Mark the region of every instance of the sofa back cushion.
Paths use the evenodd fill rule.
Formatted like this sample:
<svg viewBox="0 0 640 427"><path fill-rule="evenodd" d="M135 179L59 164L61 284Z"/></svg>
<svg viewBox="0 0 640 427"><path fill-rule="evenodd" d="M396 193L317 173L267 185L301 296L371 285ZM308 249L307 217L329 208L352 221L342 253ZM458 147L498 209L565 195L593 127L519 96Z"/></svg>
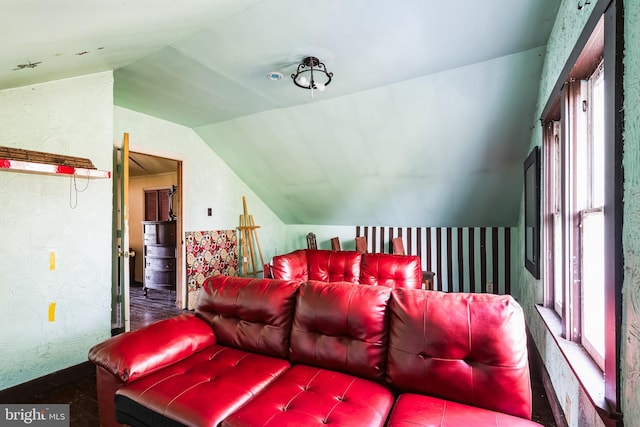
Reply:
<svg viewBox="0 0 640 427"><path fill-rule="evenodd" d="M272 279L293 280L299 279L304 281L308 280L308 263L306 254L307 250L297 250L290 253L281 255L274 256L269 266Z"/></svg>
<svg viewBox="0 0 640 427"><path fill-rule="evenodd" d="M386 286L392 288L405 288L420 289L422 286L422 271L420 258L416 256L395 255L380 253L368 253L362 255L362 261L359 280L359 283L364 284L378 286Z"/></svg>
<svg viewBox="0 0 640 427"><path fill-rule="evenodd" d="M387 364L387 380L402 392L413 392L432 395L525 418L531 418L531 389L529 373L525 325L522 309L512 297L486 294L446 293L412 289L394 289L390 303L390 322Z"/></svg>
<svg viewBox="0 0 640 427"><path fill-rule="evenodd" d="M380 380L384 379L384 369L388 331L387 310L391 289L382 287L362 286L345 282L326 283L315 281L310 281L303 284L299 290L291 335L290 359L294 362L349 373L366 378Z"/></svg>
<svg viewBox="0 0 640 427"><path fill-rule="evenodd" d="M308 279L326 282L345 282L358 283L360 274L360 267L362 254L352 251L307 250L308 270Z"/></svg>
<svg viewBox="0 0 640 427"><path fill-rule="evenodd" d="M195 310L196 315L208 322L214 330L218 343L258 353L286 358L288 354L290 333L295 303L296 292L301 282L296 280L287 281L283 280L259 279L224 276L220 275L207 278L200 290Z"/></svg>

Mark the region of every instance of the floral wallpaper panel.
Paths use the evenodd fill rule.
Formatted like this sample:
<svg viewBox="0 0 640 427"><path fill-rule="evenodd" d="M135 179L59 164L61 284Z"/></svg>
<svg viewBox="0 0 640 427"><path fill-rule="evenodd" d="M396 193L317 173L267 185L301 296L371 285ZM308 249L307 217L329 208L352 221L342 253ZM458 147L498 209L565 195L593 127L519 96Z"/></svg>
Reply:
<svg viewBox="0 0 640 427"><path fill-rule="evenodd" d="M186 272L188 299L188 309L194 309L198 291L207 277L218 275L226 275L233 276L238 275L238 240L236 230L216 230L208 231L185 232L186 252Z"/></svg>

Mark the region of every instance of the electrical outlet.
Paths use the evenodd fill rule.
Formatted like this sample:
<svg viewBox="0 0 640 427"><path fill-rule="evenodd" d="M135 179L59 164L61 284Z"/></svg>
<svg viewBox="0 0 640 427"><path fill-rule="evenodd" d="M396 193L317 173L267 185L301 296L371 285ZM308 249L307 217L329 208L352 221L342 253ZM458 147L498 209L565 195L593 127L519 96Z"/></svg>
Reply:
<svg viewBox="0 0 640 427"><path fill-rule="evenodd" d="M212 216L212 208L207 208L207 214L208 216Z"/></svg>
<svg viewBox="0 0 640 427"><path fill-rule="evenodd" d="M494 289L494 285L493 282L487 282L486 285L486 292L489 293L493 293Z"/></svg>

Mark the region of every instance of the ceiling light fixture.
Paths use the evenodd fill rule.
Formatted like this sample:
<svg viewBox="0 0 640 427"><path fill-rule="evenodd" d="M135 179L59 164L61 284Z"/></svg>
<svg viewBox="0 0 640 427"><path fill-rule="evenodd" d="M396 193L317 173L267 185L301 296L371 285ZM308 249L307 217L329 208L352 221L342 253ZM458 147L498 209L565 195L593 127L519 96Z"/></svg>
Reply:
<svg viewBox="0 0 640 427"><path fill-rule="evenodd" d="M294 84L297 86L304 89L310 89L313 98L313 91L317 90L321 92L325 90L326 86L330 84L334 73L327 72L326 67L317 57L310 56L304 58L297 68L297 73L291 74ZM321 82L315 79L320 75Z"/></svg>

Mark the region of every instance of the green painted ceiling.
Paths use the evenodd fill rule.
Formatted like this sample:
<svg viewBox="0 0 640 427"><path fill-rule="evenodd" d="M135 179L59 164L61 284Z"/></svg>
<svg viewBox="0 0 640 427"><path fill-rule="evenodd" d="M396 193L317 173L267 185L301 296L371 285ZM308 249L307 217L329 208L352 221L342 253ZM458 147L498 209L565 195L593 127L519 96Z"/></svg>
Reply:
<svg viewBox="0 0 640 427"><path fill-rule="evenodd" d="M336 0L313 2L286 0L146 0L111 2L64 0L53 3L19 0L8 0L0 19L0 89L110 69L115 69L115 104L191 127L255 191L286 224L425 226L511 226L517 224L522 192L522 166L531 138L545 47L558 7L558 0L496 0L474 1L398 0L394 1ZM296 88L289 77L303 56L317 55L335 75L331 85L322 93ZM280 81L268 80L267 72L278 71L286 77Z"/></svg>

